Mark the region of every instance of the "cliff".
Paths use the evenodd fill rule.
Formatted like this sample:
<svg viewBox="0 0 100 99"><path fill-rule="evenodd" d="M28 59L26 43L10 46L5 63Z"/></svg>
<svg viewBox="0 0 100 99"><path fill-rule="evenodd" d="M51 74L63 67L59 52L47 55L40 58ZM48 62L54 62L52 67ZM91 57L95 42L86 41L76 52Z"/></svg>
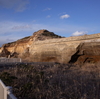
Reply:
<svg viewBox="0 0 100 99"><path fill-rule="evenodd" d="M31 55L33 60L37 62L52 62L69 63L73 63L80 64L88 62L92 63L99 62L100 60L100 33L97 34L87 35L73 37L63 38L49 40L41 41L34 42L31 46L30 51Z"/></svg>
<svg viewBox="0 0 100 99"><path fill-rule="evenodd" d="M57 38L61 38L61 36L59 36L53 33L54 32L50 32L47 30L40 30L38 31L32 34L34 35L30 36L17 40L17 41L5 44L0 48L0 57L19 57L23 56L23 54L27 52L32 44L37 41L40 40L41 41L46 39Z"/></svg>
<svg viewBox="0 0 100 99"><path fill-rule="evenodd" d="M62 37L57 35L52 32L50 32L47 30L40 30L36 32L31 36L27 37L24 38L11 43L5 44L0 48L0 56L9 57L20 57L24 59L26 58L28 60L36 62L54 62L67 63L71 63L80 64L88 62L91 63L99 62L100 60L100 33L97 34L87 35L73 37L63 38Z"/></svg>

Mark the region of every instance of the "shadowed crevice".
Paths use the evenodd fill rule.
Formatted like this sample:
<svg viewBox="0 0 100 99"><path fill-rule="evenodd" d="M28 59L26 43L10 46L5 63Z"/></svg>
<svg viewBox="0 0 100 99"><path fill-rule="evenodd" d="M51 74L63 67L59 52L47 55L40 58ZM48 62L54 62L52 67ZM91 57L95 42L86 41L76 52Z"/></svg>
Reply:
<svg viewBox="0 0 100 99"><path fill-rule="evenodd" d="M78 55L79 51L79 49L73 56L72 54L71 61L70 59L69 63L75 63L77 60L81 55Z"/></svg>

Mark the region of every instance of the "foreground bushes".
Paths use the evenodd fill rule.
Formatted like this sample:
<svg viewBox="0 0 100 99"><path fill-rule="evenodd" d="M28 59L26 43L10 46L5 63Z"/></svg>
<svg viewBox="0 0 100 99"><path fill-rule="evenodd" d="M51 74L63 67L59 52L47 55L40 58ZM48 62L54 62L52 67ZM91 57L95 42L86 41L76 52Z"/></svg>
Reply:
<svg viewBox="0 0 100 99"><path fill-rule="evenodd" d="M18 99L99 99L100 95L99 96L100 90L100 69L99 64L86 64L80 67L81 66L76 66L69 64L70 65L58 64L57 63L53 64L47 63L49 64L44 64L20 65L17 66L17 65L12 68L7 69L3 70L0 74L0 79L2 79L5 84L13 87L13 92Z"/></svg>

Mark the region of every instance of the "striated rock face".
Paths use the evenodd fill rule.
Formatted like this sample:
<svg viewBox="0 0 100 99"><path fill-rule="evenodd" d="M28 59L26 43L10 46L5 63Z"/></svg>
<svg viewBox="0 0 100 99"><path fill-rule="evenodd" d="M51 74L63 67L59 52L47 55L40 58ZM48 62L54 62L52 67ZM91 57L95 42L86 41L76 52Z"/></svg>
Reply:
<svg viewBox="0 0 100 99"><path fill-rule="evenodd" d="M91 63L100 61L100 33L96 34L88 35L73 37L63 38L48 40L42 41L38 41L33 43L30 48L31 58L34 60L32 61L41 62L52 62L69 63L75 63L77 64L89 62Z"/></svg>
<svg viewBox="0 0 100 99"><path fill-rule="evenodd" d="M70 61L70 62L78 64L87 63L87 62L90 63L95 63L100 61L100 42L88 42L80 44L77 50L77 51L72 57Z"/></svg>
<svg viewBox="0 0 100 99"><path fill-rule="evenodd" d="M100 33L97 34L87 35L73 37L63 38L62 37L57 35L52 32L50 32L47 30L40 30L36 32L31 36L27 37L24 38L11 43L5 44L0 48L0 57L20 57L24 59L27 58L31 61L36 62L54 62L67 63L71 63L80 64L88 62L91 63L95 63L100 61Z"/></svg>
<svg viewBox="0 0 100 99"><path fill-rule="evenodd" d="M6 50L10 53L8 54L3 56L8 57L17 57L22 53L23 53L25 49L31 45L32 43L31 37L25 37L25 38L18 40L17 41L5 44L1 47L1 54L3 54L2 52ZM15 54L16 52L16 56ZM1 56L2 56L3 55L1 55Z"/></svg>
<svg viewBox="0 0 100 99"><path fill-rule="evenodd" d="M21 39L14 42L8 43L3 45L0 49L0 57L20 57L24 54L29 52L27 51L31 48L30 47L35 41L48 39L57 38L61 38L61 36L59 36L53 33L54 32L50 32L47 30L40 30L36 32L31 36L26 37ZM7 53L7 51L10 52L6 54L6 52L4 55L5 49Z"/></svg>
<svg viewBox="0 0 100 99"><path fill-rule="evenodd" d="M71 57L74 53L76 53L77 50L76 49L79 44L80 43L75 44L71 44L70 46L70 44L66 44L66 42L63 42L59 43L61 42L57 43L49 43L49 44L45 42L42 43L44 44L39 44L39 42L37 43L38 42L35 43L31 46L30 51L32 58L35 62L53 62L68 63L70 61Z"/></svg>

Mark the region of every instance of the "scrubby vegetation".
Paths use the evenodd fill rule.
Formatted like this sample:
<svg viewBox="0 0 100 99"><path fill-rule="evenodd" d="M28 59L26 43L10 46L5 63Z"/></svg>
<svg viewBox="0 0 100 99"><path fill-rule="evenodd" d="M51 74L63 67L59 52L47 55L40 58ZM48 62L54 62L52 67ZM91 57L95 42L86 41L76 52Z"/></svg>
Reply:
<svg viewBox="0 0 100 99"><path fill-rule="evenodd" d="M46 32L42 33L42 35L51 37L56 38L63 38L61 36L57 35L52 32L44 31Z"/></svg>
<svg viewBox="0 0 100 99"><path fill-rule="evenodd" d="M86 64L81 66L79 65L65 64L53 63L50 63L46 64L31 64L17 65L8 69L2 70L0 73L0 78L5 84L13 87L13 92L15 96L19 99L99 99L100 97L100 68L99 63L97 64Z"/></svg>

